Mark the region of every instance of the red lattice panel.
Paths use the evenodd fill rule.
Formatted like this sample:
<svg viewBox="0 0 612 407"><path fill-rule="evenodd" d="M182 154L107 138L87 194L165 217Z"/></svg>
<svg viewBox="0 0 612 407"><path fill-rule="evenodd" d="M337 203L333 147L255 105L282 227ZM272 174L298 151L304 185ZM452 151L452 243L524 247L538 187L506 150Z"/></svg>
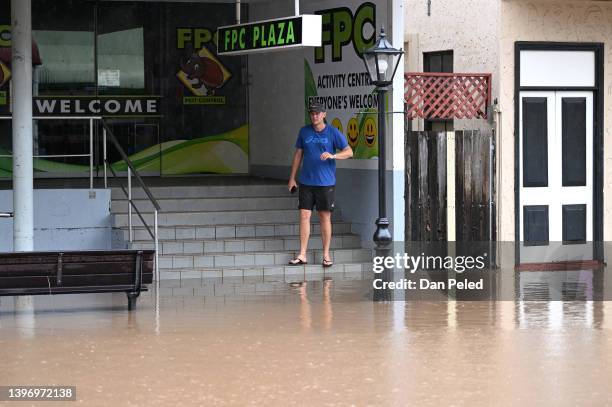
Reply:
<svg viewBox="0 0 612 407"><path fill-rule="evenodd" d="M487 107L490 103L491 93L491 74L441 73L405 73L405 93L406 113L409 119L487 119Z"/></svg>

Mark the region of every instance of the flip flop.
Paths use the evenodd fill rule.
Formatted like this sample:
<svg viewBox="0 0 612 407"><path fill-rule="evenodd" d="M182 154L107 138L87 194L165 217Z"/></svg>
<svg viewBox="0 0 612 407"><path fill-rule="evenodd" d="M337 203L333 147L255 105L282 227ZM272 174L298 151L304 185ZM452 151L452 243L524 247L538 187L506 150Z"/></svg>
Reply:
<svg viewBox="0 0 612 407"><path fill-rule="evenodd" d="M297 257L287 263L289 264L287 265L293 266L304 265L308 264L308 262L302 260Z"/></svg>
<svg viewBox="0 0 612 407"><path fill-rule="evenodd" d="M333 261L325 259L323 259L322 264L323 267L331 267L333 265Z"/></svg>

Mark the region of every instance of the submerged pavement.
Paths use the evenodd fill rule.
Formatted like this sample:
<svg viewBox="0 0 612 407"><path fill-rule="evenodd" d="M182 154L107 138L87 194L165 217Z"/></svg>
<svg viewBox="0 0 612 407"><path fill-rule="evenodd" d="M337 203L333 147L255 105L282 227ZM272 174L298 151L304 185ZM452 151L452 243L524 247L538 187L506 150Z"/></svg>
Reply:
<svg viewBox="0 0 612 407"><path fill-rule="evenodd" d="M587 300L575 301L403 301L373 302L372 277L365 275L309 275L309 281L301 282L280 277L162 281L159 288L142 294L135 312L128 312L125 294L106 294L0 298L0 385L76 385L78 402L66 402L60 405L115 406L207 406L212 405L321 406L537 406L612 405L612 302ZM0 402L4 405L31 405L26 402Z"/></svg>

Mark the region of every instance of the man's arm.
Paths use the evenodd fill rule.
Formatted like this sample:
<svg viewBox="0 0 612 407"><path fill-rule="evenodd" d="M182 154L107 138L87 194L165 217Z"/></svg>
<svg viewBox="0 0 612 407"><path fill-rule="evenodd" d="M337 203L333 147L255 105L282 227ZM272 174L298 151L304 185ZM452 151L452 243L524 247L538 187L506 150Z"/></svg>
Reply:
<svg viewBox="0 0 612 407"><path fill-rule="evenodd" d="M348 159L353 157L353 151L351 147L350 146L346 146L340 153L335 153L336 159Z"/></svg>
<svg viewBox="0 0 612 407"><path fill-rule="evenodd" d="M299 149L296 149L294 154L292 163L290 176L289 178L288 185L289 191L293 186L297 187L297 184L295 179L303 157L303 150L298 148Z"/></svg>
<svg viewBox="0 0 612 407"><path fill-rule="evenodd" d="M334 154L332 154L328 152L324 152L321 156L321 160L334 159L348 159L353 157L353 152L351 147L347 146L342 150L338 153Z"/></svg>

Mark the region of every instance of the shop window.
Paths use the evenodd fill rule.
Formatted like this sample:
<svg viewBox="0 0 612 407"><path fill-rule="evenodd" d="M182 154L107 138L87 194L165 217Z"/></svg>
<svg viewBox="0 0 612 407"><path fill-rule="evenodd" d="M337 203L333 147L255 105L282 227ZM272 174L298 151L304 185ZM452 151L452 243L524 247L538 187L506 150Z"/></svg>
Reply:
<svg viewBox="0 0 612 407"><path fill-rule="evenodd" d="M37 0L32 3L32 36L40 55L41 65L34 68L33 75L33 95L86 95L95 93L94 22L94 3L77 0Z"/></svg>
<svg viewBox="0 0 612 407"><path fill-rule="evenodd" d="M84 104L95 99L114 100L113 106L124 106L119 101L130 100L130 108L105 115L105 119L125 152L137 161L141 173L149 175L171 175L213 173L248 173L247 56L217 56L214 35L216 27L235 23L235 5L222 3L59 0L37 0L32 2L33 39L39 56L33 70L33 94L47 114L55 118L35 120L33 127L34 154L45 156L35 162L46 173L88 173L88 158L72 157L89 151L90 135L89 120L57 117L82 113ZM0 69L10 67L10 5L9 0L0 0L0 35ZM0 116L10 116L10 83L1 69L0 85ZM0 155L9 155L12 148L11 120L0 120ZM92 135L95 155L94 164L101 164L102 134L100 126L94 123ZM121 171L126 167L121 164L122 157L112 148L108 148L108 158ZM141 100L155 100L155 114L143 111ZM68 101L66 109L50 107L56 100ZM243 5L242 15L248 20L248 5ZM0 165L0 178L10 173Z"/></svg>
<svg viewBox="0 0 612 407"><path fill-rule="evenodd" d="M98 14L97 51L98 74L97 81L99 94L145 94L145 47L144 43L145 21L155 20L151 13L151 7L146 7L140 3L107 3L99 5ZM151 27L153 32L157 32L158 27ZM151 48L156 48L155 42L151 42Z"/></svg>

